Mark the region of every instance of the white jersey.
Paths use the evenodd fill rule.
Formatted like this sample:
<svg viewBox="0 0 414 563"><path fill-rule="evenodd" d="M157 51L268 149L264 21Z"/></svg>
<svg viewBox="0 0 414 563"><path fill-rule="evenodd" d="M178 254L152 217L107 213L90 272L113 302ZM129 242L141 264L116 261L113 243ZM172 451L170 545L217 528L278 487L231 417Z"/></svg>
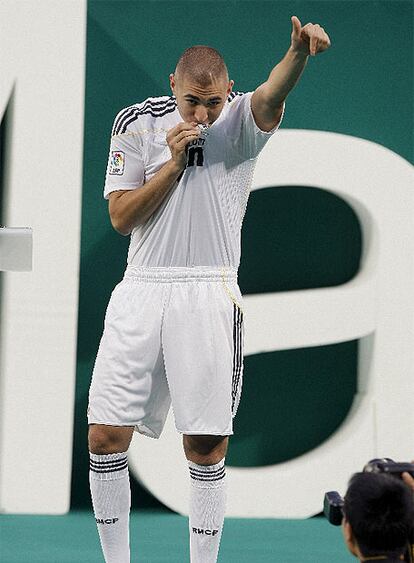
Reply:
<svg viewBox="0 0 414 563"><path fill-rule="evenodd" d="M270 132L262 132L255 123L250 106L251 94L231 93L218 119L189 146L187 167L162 204L146 222L132 230L127 264L140 267L219 267L237 269L240 261L240 245L242 221L244 216L256 160L261 150L279 124ZM166 96L155 98L148 98L145 102L123 109L114 120L104 194L106 199L112 191L138 189L152 178L161 167L172 157L166 141L167 132L182 121L175 98Z"/></svg>

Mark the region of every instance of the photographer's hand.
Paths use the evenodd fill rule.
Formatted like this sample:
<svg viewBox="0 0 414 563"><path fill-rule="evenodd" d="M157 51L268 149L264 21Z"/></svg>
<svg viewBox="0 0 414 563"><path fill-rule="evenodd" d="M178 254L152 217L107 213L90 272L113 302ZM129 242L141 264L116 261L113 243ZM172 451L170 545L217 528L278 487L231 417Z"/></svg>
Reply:
<svg viewBox="0 0 414 563"><path fill-rule="evenodd" d="M406 472L402 474L402 478L405 483L414 491L414 478L408 473ZM414 462L414 461L412 462L413 464Z"/></svg>

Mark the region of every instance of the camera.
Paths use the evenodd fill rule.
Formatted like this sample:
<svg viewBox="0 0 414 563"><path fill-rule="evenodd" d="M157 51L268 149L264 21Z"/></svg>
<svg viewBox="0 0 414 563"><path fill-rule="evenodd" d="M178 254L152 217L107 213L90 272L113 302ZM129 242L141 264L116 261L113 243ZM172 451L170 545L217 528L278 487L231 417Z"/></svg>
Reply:
<svg viewBox="0 0 414 563"><path fill-rule="evenodd" d="M402 479L402 473L407 472L414 478L414 464L405 462L396 462L388 458L383 458L379 459L373 459L366 464L363 469L363 473L383 474L387 474L397 479ZM338 526L342 523L344 515L344 500L338 492L334 491L330 491L325 494L324 501L324 515L331 524ZM414 561L414 537L407 537L407 548L404 557L404 561L411 563ZM408 534L411 536L412 532Z"/></svg>
<svg viewBox="0 0 414 563"><path fill-rule="evenodd" d="M406 462L396 462L389 458L377 458L368 462L363 468L363 472L370 473L382 473L391 475L397 478L401 479L402 473L406 472L414 477L414 464ZM324 515L331 524L337 526L341 525L343 517L343 507L344 503L343 499L339 493L335 491L325 493L324 501Z"/></svg>

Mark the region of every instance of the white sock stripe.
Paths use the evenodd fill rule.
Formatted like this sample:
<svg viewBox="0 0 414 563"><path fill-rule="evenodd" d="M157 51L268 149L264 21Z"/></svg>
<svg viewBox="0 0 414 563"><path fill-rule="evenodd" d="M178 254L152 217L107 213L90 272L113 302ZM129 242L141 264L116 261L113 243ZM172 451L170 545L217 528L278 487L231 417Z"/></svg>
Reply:
<svg viewBox="0 0 414 563"><path fill-rule="evenodd" d="M226 473L224 469L222 469L224 470L219 472L221 473L216 473L213 475L201 475L198 473L190 473L190 476L194 478L195 479L214 479L217 477L223 477Z"/></svg>
<svg viewBox="0 0 414 563"><path fill-rule="evenodd" d="M192 476L191 477L192 480L206 482L213 482L222 480L226 476L224 473L223 475L213 478L204 478Z"/></svg>
<svg viewBox="0 0 414 563"><path fill-rule="evenodd" d="M128 468L128 464L126 461L122 466L116 467L109 469L96 469L92 466L90 464L90 471L94 472L95 473L111 473L118 472L124 470Z"/></svg>
<svg viewBox="0 0 414 563"><path fill-rule="evenodd" d="M224 478L226 474L224 470L220 473L212 476L204 476L190 473L190 477L195 480L209 481L213 481L218 480Z"/></svg>
<svg viewBox="0 0 414 563"><path fill-rule="evenodd" d="M89 466L91 478L96 479L109 481L124 478L128 473L128 461L127 452L123 452L111 454L94 454L90 452L90 462Z"/></svg>
<svg viewBox="0 0 414 563"><path fill-rule="evenodd" d="M196 463L189 460L188 461L189 468L195 470L203 472L210 472L218 470L225 466L225 458L222 458L218 463L210 465L200 465Z"/></svg>
<svg viewBox="0 0 414 563"><path fill-rule="evenodd" d="M217 464L206 466L202 466L195 463L189 461L189 466L190 478L195 481L203 482L207 483L211 483L223 480L226 475L225 464L225 457Z"/></svg>
<svg viewBox="0 0 414 563"><path fill-rule="evenodd" d="M207 478L193 475L189 475L192 480L199 481L210 482L222 480L225 476L226 476L224 472L223 474L216 476L217 477Z"/></svg>
<svg viewBox="0 0 414 563"><path fill-rule="evenodd" d="M189 468L190 472L190 473L194 473L202 475L211 476L223 471L225 469L224 466L214 471L205 471L192 468L191 467Z"/></svg>
<svg viewBox="0 0 414 563"><path fill-rule="evenodd" d="M121 459L127 458L127 452L123 452L106 454L97 454L90 452L89 453L90 459L95 462L97 463L101 463L117 461Z"/></svg>
<svg viewBox="0 0 414 563"><path fill-rule="evenodd" d="M127 457L126 457L119 460L113 461L97 462L91 459L90 460L90 465L92 465L97 468L102 468L102 469L111 467L123 464L123 463L127 462Z"/></svg>
<svg viewBox="0 0 414 563"><path fill-rule="evenodd" d="M113 458L108 460L100 460L95 459L92 457L90 457L91 461L98 464L105 464L112 463L126 459L127 459L127 455L123 455L122 457Z"/></svg>

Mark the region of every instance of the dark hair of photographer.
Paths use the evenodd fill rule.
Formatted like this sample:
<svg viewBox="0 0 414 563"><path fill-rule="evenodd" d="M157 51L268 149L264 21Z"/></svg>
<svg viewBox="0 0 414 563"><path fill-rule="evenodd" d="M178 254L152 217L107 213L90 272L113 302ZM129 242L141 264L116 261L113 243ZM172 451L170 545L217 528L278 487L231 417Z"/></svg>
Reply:
<svg viewBox="0 0 414 563"><path fill-rule="evenodd" d="M414 521L414 496L412 490L402 481L389 475L368 473L357 473L352 476L344 500L343 511L344 515L343 528L345 540L350 551L362 561L371 561L375 558L394 560L403 560L403 555L406 551L409 539L413 537Z"/></svg>

